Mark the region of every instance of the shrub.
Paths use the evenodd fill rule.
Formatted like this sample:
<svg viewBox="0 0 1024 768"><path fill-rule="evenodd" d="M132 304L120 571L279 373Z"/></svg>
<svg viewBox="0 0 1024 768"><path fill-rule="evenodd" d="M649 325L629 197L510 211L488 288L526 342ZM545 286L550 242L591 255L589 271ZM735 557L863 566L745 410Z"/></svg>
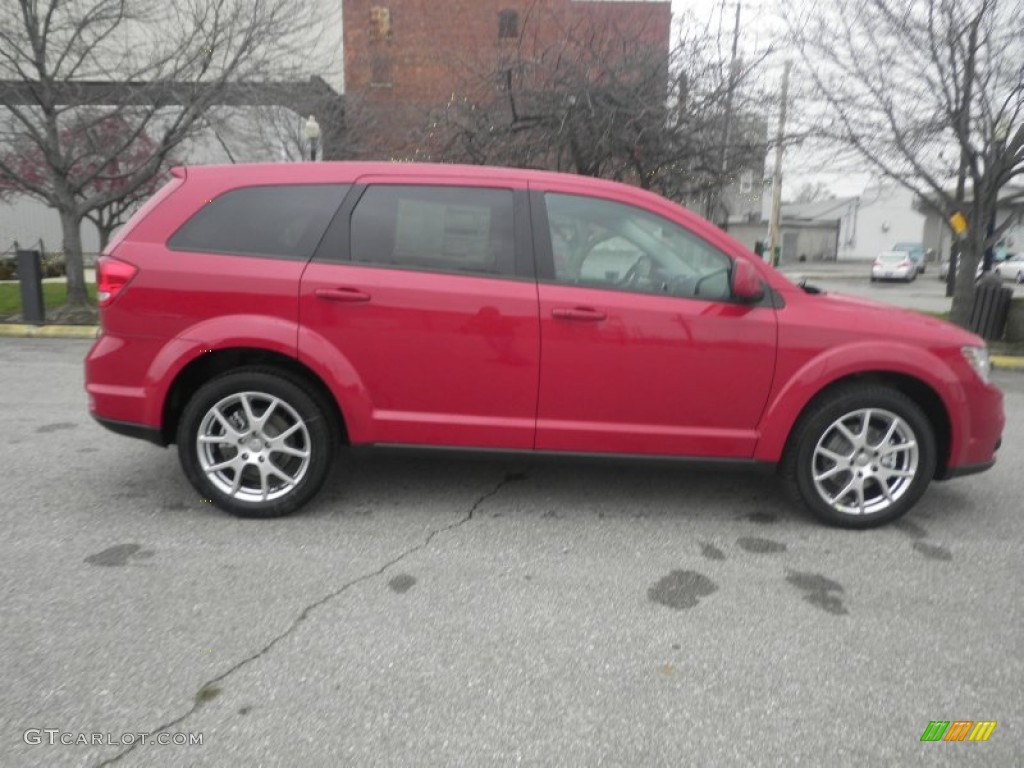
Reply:
<svg viewBox="0 0 1024 768"><path fill-rule="evenodd" d="M62 277L66 275L66 265L61 254L43 260L41 264L42 275L44 278L55 277Z"/></svg>

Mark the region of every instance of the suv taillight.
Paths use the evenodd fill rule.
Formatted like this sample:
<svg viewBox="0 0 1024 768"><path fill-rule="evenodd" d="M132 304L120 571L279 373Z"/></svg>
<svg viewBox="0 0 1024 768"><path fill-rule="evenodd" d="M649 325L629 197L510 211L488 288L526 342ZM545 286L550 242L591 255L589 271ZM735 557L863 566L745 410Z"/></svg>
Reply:
<svg viewBox="0 0 1024 768"><path fill-rule="evenodd" d="M103 307L108 306L123 288L128 284L138 271L136 266L109 256L101 256L96 263L97 298L98 306Z"/></svg>

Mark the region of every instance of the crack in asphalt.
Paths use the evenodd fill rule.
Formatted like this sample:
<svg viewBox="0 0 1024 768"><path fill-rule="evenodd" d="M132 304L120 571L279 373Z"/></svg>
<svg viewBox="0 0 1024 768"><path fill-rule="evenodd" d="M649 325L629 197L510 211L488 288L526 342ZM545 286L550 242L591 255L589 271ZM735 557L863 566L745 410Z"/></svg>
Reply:
<svg viewBox="0 0 1024 768"><path fill-rule="evenodd" d="M404 551L377 569L359 576L343 584L338 588L306 606L285 630L270 640L262 649L239 661L219 675L203 683L199 688L199 692L208 691L243 668L263 657L278 644L295 633L299 627L315 610L343 594L353 587L378 576L411 555L428 547L436 536L460 527L473 519L474 514L481 505L501 491L508 483L524 479L523 474L509 473L491 490L477 498L464 516L449 524L432 530L421 543ZM197 694L191 707L183 714L158 726L149 732L151 737L177 726L196 713L212 698L206 699ZM96 768L101 768L117 763L136 749L142 742L136 741L121 752L96 764Z"/></svg>

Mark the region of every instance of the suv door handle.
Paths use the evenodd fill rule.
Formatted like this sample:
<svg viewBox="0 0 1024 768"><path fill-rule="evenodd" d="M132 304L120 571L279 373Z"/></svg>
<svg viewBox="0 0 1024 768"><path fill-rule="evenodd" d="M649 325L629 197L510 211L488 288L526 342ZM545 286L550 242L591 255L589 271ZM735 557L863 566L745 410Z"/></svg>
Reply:
<svg viewBox="0 0 1024 768"><path fill-rule="evenodd" d="M319 298L332 301L351 303L366 302L372 298L369 294L353 288L347 288L329 289L321 288L315 290L315 295Z"/></svg>
<svg viewBox="0 0 1024 768"><path fill-rule="evenodd" d="M554 308L552 311L552 316L557 319L580 321L589 321L591 322L602 321L606 319L606 313L587 307L577 307L573 308Z"/></svg>

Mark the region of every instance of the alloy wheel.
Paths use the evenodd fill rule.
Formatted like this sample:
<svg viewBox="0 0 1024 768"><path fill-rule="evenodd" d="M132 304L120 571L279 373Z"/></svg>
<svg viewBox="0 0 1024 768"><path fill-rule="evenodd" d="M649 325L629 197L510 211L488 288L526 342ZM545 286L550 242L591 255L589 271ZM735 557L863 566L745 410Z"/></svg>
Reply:
<svg viewBox="0 0 1024 768"><path fill-rule="evenodd" d="M815 446L812 457L812 475L815 489L821 498L830 508L848 515L868 515L883 512L888 509L907 493L917 475L919 467L919 450L917 436L909 423L893 412L878 408L862 408L843 415L826 428Z"/></svg>
<svg viewBox="0 0 1024 768"><path fill-rule="evenodd" d="M312 443L307 426L295 408L281 398L264 392L246 391L227 395L209 408L203 417L196 433L196 453L200 469L217 489L231 498L247 502L267 502L283 497L296 488L310 467Z"/></svg>

